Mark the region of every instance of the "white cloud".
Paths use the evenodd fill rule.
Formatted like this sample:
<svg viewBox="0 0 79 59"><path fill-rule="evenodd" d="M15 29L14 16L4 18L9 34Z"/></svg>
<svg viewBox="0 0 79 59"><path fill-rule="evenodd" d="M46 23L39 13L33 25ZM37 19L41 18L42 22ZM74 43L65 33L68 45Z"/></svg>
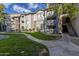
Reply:
<svg viewBox="0 0 79 59"><path fill-rule="evenodd" d="M38 6L38 4L33 3L29 3L29 9L34 8L35 10Z"/></svg>
<svg viewBox="0 0 79 59"><path fill-rule="evenodd" d="M14 11L18 12L19 13L30 13L32 11L27 9L26 9L17 5L14 5L13 7Z"/></svg>
<svg viewBox="0 0 79 59"><path fill-rule="evenodd" d="M3 3L3 5L7 8L12 4L10 3Z"/></svg>

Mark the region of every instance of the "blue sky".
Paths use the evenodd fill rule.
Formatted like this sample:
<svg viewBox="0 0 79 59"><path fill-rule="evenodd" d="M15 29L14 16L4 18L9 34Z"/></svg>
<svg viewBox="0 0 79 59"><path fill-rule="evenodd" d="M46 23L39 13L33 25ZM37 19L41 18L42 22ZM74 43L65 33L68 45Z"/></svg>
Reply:
<svg viewBox="0 0 79 59"><path fill-rule="evenodd" d="M47 6L45 3L2 3L6 6L5 7L4 11L9 14L19 13L23 14L21 13L29 13L34 12L40 9L44 9L48 7Z"/></svg>

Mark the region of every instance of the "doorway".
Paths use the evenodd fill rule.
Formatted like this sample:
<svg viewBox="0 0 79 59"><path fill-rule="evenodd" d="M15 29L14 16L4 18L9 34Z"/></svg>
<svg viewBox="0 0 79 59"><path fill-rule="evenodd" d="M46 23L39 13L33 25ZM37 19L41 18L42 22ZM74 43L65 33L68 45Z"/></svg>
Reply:
<svg viewBox="0 0 79 59"><path fill-rule="evenodd" d="M68 28L69 27L67 27L70 22L68 21L70 20L69 17L63 17L62 24L62 33L69 33Z"/></svg>
<svg viewBox="0 0 79 59"><path fill-rule="evenodd" d="M67 26L66 25L62 25L62 32L65 33L69 33L68 30Z"/></svg>

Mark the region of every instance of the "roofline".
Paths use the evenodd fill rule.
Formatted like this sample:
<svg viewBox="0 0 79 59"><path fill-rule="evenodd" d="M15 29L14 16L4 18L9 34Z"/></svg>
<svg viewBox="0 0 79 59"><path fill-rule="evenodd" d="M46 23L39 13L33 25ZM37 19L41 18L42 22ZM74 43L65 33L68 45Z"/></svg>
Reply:
<svg viewBox="0 0 79 59"><path fill-rule="evenodd" d="M25 14L20 14L23 15L35 14L39 11L44 11L48 9L48 8L44 9L40 9L35 12L32 12L27 14L23 13Z"/></svg>
<svg viewBox="0 0 79 59"><path fill-rule="evenodd" d="M35 14L39 11L45 11L49 8L44 8L46 9L40 9L35 12L27 13L20 14L20 13L17 13L13 14L15 13L11 14L7 14L10 15L15 15L19 14L19 15L24 15Z"/></svg>

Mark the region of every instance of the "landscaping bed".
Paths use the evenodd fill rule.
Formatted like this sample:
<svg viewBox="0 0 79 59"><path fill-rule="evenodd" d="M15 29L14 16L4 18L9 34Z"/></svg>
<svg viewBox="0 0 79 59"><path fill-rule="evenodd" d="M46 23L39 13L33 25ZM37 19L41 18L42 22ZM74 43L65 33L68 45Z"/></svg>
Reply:
<svg viewBox="0 0 79 59"><path fill-rule="evenodd" d="M48 52L45 54L41 54L44 55L49 55L47 47L41 44L30 40L25 36L21 34L6 34L4 35L9 35L10 37L3 40L0 40L0 56L8 56L6 55L11 56L38 56L43 49L44 49Z"/></svg>

